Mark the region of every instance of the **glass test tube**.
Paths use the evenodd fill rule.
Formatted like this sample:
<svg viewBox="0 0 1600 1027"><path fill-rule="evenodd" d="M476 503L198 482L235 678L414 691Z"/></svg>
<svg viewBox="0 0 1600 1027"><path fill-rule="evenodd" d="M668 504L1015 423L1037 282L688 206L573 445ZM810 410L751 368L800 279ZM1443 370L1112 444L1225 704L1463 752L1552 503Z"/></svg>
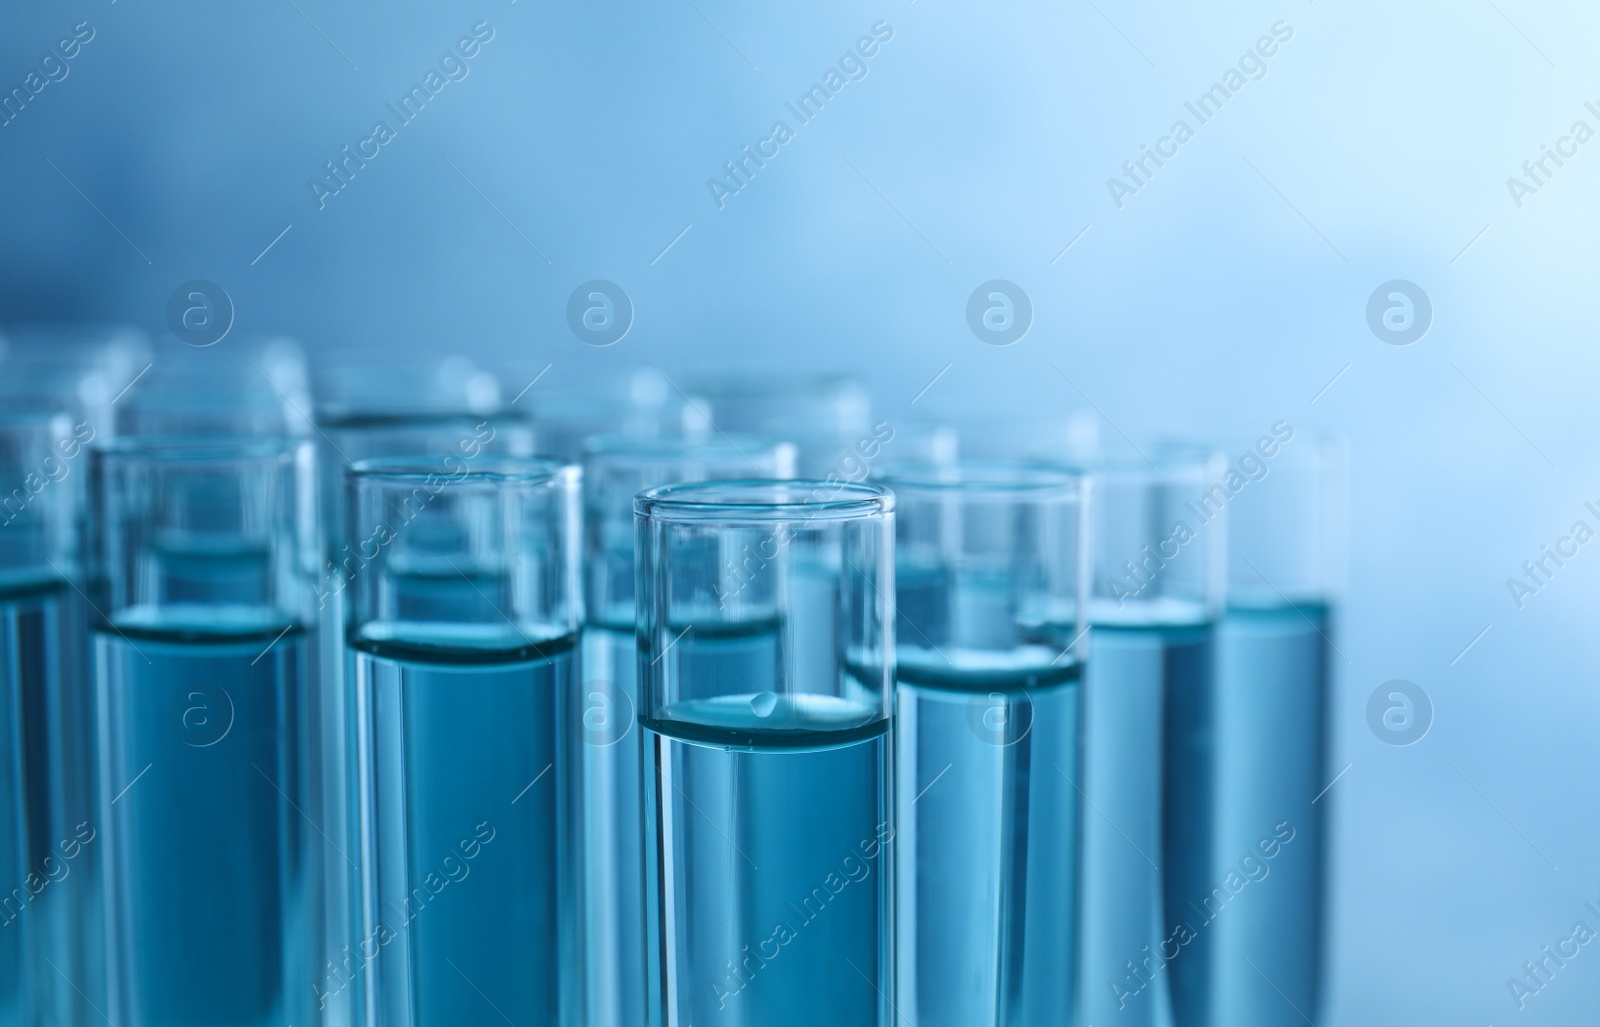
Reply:
<svg viewBox="0 0 1600 1027"><path fill-rule="evenodd" d="M13 403L0 418L0 613L0 968L0 1023L77 1025L93 1014L87 1003L103 1000L103 967L98 955L97 876L83 845L93 838L93 742L83 649L84 607L75 585L78 572L74 557L77 482L65 479L88 461L72 431L73 419L53 408ZM61 977L67 974L85 990L86 998L75 995Z"/></svg>
<svg viewBox="0 0 1600 1027"><path fill-rule="evenodd" d="M312 986L319 980L323 846L317 781L321 773L308 557L314 540L311 447L294 441L183 438L126 438L94 453L97 594L94 655L102 746L101 788L110 953L110 1019L121 1027L224 1023L245 1027L317 1022Z"/></svg>
<svg viewBox="0 0 1600 1027"><path fill-rule="evenodd" d="M625 384L608 389L589 386L575 389L552 381L528 386L532 389L522 404L530 407L540 452L571 462L581 459L585 440L603 434L623 434L639 437L682 435L701 438L710 431L706 422L704 402L681 393L657 372L641 370L633 374Z"/></svg>
<svg viewBox="0 0 1600 1027"><path fill-rule="evenodd" d="M1213 782L1216 843L1207 880L1220 884L1231 872L1249 882L1216 923L1215 959L1207 989L1194 1000L1205 1013L1180 1022L1215 1027L1232 1024L1284 1027L1318 1017L1327 807L1332 798L1321 794L1336 771L1328 769L1326 731L1335 598L1342 591L1345 452L1337 443L1297 435L1282 421L1232 462L1246 481L1230 505L1228 612L1219 626Z"/></svg>
<svg viewBox="0 0 1600 1027"><path fill-rule="evenodd" d="M1089 613L1093 654L1085 679L1085 749L1082 787L1091 812L1083 818L1084 844L1080 1022L1159 1026L1171 1023L1173 1000L1192 979L1202 979L1209 958L1211 929L1189 903L1205 897L1190 854L1207 848L1211 788L1204 759L1210 744L1214 622L1221 613L1228 499L1221 462L1204 449L1150 447L1145 454L1088 463L1094 498L1090 529L1092 572Z"/></svg>
<svg viewBox="0 0 1600 1027"><path fill-rule="evenodd" d="M691 393L703 397L712 421L721 431L767 433L786 437L797 428L849 438L870 430L870 397L862 386L848 376L836 374L776 374L766 369L710 373L690 382Z"/></svg>
<svg viewBox="0 0 1600 1027"><path fill-rule="evenodd" d="M819 480L860 482L891 453L900 459L919 458L925 454L912 451L911 437L902 424L870 420L870 398L860 384L843 375L777 375L765 372L705 375L694 387L704 397L699 406L718 430L761 433L796 443L798 474Z"/></svg>
<svg viewBox="0 0 1600 1027"><path fill-rule="evenodd" d="M230 339L226 348L178 348L150 366L149 371L115 404L117 436L178 434L242 436L306 436L312 432L310 395L305 355L299 344L288 338L274 337Z"/></svg>
<svg viewBox="0 0 1600 1027"><path fill-rule="evenodd" d="M324 714L328 724L328 772L323 781L329 804L329 820L323 827L345 850L358 849L354 692L347 684L349 654L344 638L349 589L363 563L361 537L347 540L346 473L355 461L403 455L432 466L439 475L456 475L493 456L532 456L532 428L523 420L498 414L498 393L492 378L448 360L432 374L401 374L380 370L332 376L318 406L320 501L326 548L317 586L317 607L324 640L322 669ZM330 901L347 914L330 919L327 951L339 953L361 935L360 882L356 869L340 860L329 867ZM342 1017L362 1017L363 989L344 986L324 1006Z"/></svg>
<svg viewBox="0 0 1600 1027"><path fill-rule="evenodd" d="M31 405L43 402L59 405L72 419L71 439L77 444L75 456L65 458L70 468L62 481L73 494L71 502L79 525L72 556L80 565L89 551L87 523L89 508L88 443L102 444L116 433L114 401L132 391L129 387L149 365L150 341L137 330L114 324L62 322L7 325L0 355L0 403Z"/></svg>
<svg viewBox="0 0 1600 1027"><path fill-rule="evenodd" d="M1071 471L1022 463L961 462L943 465L893 465L880 481L896 494L897 673L896 720L898 839L899 1013L921 1027L1067 1027L1074 1009L1079 831L1078 780L1088 575L1085 480Z"/></svg>
<svg viewBox="0 0 1600 1027"><path fill-rule="evenodd" d="M797 471L803 477L832 482L862 482L891 462L949 462L956 457L956 436L951 430L916 422L881 420L856 430L826 429L798 424L775 432L777 436L794 441L797 449Z"/></svg>
<svg viewBox="0 0 1600 1027"><path fill-rule="evenodd" d="M887 1026L895 1022L892 973L893 889L892 741L888 731L893 673L893 496L879 487L815 482L736 481L649 489L636 499L640 716L643 735L649 978L652 1024L784 1027L830 1023Z"/></svg>
<svg viewBox="0 0 1600 1027"><path fill-rule="evenodd" d="M114 435L113 403L133 391L127 388L150 364L151 347L149 339L138 329L116 323L72 322L15 323L4 327L4 353L0 355L0 395L45 396L61 401L75 423L86 422L101 441ZM87 496L86 486L80 494Z"/></svg>
<svg viewBox="0 0 1600 1027"><path fill-rule="evenodd" d="M486 457L455 473L442 472L432 460L396 458L359 462L349 473L349 537L360 560L349 602L348 643L352 650L364 839L360 857L365 895L363 932L328 978L328 989L353 984L366 989L367 1023L389 1027L426 1027L447 1022L557 1024L576 960L562 925L573 909L561 857L561 709L572 694L578 621L578 470L549 460Z"/></svg>
<svg viewBox="0 0 1600 1027"><path fill-rule="evenodd" d="M696 439L607 435L590 439L584 447L584 560L588 614L583 632L581 697L575 706L568 783L575 823L570 837L576 847L572 862L578 876L584 976L580 1022L601 1025L645 1024L645 935L640 732L634 729L638 701L633 500L640 491L656 486L750 475L776 479L793 477L795 456L792 445L743 436Z"/></svg>

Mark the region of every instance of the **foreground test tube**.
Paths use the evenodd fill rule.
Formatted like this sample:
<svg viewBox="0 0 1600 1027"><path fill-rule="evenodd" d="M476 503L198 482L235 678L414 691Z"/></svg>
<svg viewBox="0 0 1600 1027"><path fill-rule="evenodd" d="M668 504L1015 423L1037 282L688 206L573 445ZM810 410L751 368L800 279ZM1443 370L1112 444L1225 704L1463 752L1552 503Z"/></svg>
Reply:
<svg viewBox="0 0 1600 1027"><path fill-rule="evenodd" d="M316 783L319 773L306 557L312 544L311 447L288 441L131 439L94 454L101 620L94 626L97 687L103 746L102 776L111 968L109 1019L121 1027L217 1024L258 1027L317 1022L311 984L317 977L321 917L319 869L324 845Z"/></svg>
<svg viewBox="0 0 1600 1027"><path fill-rule="evenodd" d="M74 435L72 419L53 409L11 404L0 421L0 599L0 1023L77 1025L93 1014L89 1003L103 1004L103 973L96 951L102 931L94 914L98 897L92 857L84 848L94 840L92 718L82 631L86 609L75 586L74 535L79 482L66 480L75 469L83 478L88 457ZM86 990L81 997L61 980L68 973Z"/></svg>
<svg viewBox="0 0 1600 1027"><path fill-rule="evenodd" d="M1230 505L1228 610L1218 630L1213 769L1215 840L1206 879L1213 889L1203 898L1216 907L1233 886L1264 889L1260 896L1227 901L1227 916L1217 918L1215 958L1205 987L1188 998L1195 1012L1179 1025L1284 1027L1318 1017L1327 808L1333 797L1321 795L1336 772L1328 768L1326 731L1335 603L1343 568L1344 452L1337 444L1296 435L1293 427L1281 421L1231 462L1244 482Z"/></svg>
<svg viewBox="0 0 1600 1027"><path fill-rule="evenodd" d="M576 956L562 941L561 919L570 913L560 865L560 706L572 692L577 625L578 470L548 460L486 457L454 473L441 472L435 460L388 459L360 462L349 472L350 546L361 558L349 607L348 644L352 650L364 841L359 857L365 890L363 930L321 987L365 986L369 1022L390 1027L428 1027L444 1023L558 1024L562 989Z"/></svg>
<svg viewBox="0 0 1600 1027"><path fill-rule="evenodd" d="M645 934L642 811L640 800L641 742L634 718L638 704L633 501L644 488L753 474L773 478L793 477L794 447L747 437L686 438L607 435L590 439L584 446L584 560L588 614L583 632L581 694L574 708L568 777L573 843L583 962L582 1010L575 1021L597 1025L645 1023Z"/></svg>
<svg viewBox="0 0 1600 1027"><path fill-rule="evenodd" d="M1073 472L1024 464L960 463L891 467L882 480L897 496L897 747L899 1012L920 1027L1067 1027L1073 1014L1077 919L1079 741L1087 570L1085 484Z"/></svg>
<svg viewBox="0 0 1600 1027"><path fill-rule="evenodd" d="M1090 624L1093 654L1085 679L1085 753L1082 787L1094 814L1084 817L1082 1022L1157 1027L1169 1023L1173 999L1206 974L1214 929L1195 907L1207 893L1197 875L1194 854L1205 850L1209 837L1211 787L1205 758L1210 746L1214 624L1221 611L1227 496L1207 492L1223 475L1220 463L1206 450L1153 447L1145 457L1109 458L1089 465L1092 489Z"/></svg>
<svg viewBox="0 0 1600 1027"><path fill-rule="evenodd" d="M888 1026L893 1023L892 936L893 845L889 703L893 672L893 496L873 486L744 481L673 486L646 491L636 500L640 716L643 725L651 1004L652 1025L725 1024L740 1027L796 1027L827 1023Z"/></svg>

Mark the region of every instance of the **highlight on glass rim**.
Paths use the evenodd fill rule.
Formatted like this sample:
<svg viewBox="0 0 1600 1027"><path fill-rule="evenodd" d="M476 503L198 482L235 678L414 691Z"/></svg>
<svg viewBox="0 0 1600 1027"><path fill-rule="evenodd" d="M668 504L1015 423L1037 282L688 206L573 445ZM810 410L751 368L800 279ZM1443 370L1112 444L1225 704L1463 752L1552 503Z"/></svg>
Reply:
<svg viewBox="0 0 1600 1027"><path fill-rule="evenodd" d="M1574 3L1212 5L1187 11L1129 0L958 7L927 0L762 9L709 0L640 7L490 3L156 5L100 0L0 12L0 518L0 1027L1376 1027L1587 1024L1600 1006L1600 786L1593 785L1600 475L1593 347L1600 97L1578 74L1600 42L1600 10Z"/></svg>

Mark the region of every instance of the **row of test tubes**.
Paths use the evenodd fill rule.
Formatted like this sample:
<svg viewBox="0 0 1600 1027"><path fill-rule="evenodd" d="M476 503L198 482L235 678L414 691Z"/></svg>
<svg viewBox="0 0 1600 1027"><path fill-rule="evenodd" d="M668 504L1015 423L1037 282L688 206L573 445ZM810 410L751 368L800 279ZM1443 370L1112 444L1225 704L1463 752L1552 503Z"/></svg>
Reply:
<svg viewBox="0 0 1600 1027"><path fill-rule="evenodd" d="M300 348L281 338L163 359L136 332L112 327L18 326L0 360L0 1025L240 1025L798 1025L1276 1027L1318 1017L1327 918L1328 718L1343 526L1342 452L1280 420L1231 447L1096 438L1093 420L1065 413L983 424L874 415L866 392L843 376L638 375L619 391L511 387L459 357L407 369L310 370Z"/></svg>

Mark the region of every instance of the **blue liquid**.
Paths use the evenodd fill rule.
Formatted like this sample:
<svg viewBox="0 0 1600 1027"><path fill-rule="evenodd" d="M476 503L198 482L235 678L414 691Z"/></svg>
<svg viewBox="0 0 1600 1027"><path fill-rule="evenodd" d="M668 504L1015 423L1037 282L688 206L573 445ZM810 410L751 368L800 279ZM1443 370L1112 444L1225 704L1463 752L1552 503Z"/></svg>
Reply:
<svg viewBox="0 0 1600 1027"><path fill-rule="evenodd" d="M33 1014L23 1006L33 968L25 960L31 946L24 941L25 933L31 934L39 914L29 907L33 898L26 882L31 857L25 772L24 711L25 678L33 676L27 668L41 658L36 651L29 660L30 639L38 633L26 625L37 602L25 597L7 597L0 612L0 656L5 660L0 672L0 1024L22 1024Z"/></svg>
<svg viewBox="0 0 1600 1027"><path fill-rule="evenodd" d="M1215 710L1214 837L1208 887L1213 888L1233 872L1249 882L1225 902L1213 925L1215 958L1208 990L1192 997L1209 1000L1206 1020L1179 1007L1179 1023L1289 1027L1318 1017L1318 968L1321 932L1324 798L1312 804L1331 776L1324 766L1324 729L1328 682L1328 645L1331 617L1325 605L1230 610L1219 630Z"/></svg>
<svg viewBox="0 0 1600 1027"><path fill-rule="evenodd" d="M109 1018L120 1027L272 1027L312 1023L313 941L321 932L317 866L323 844L308 762L315 738L308 679L314 659L306 631L242 619L225 635L217 615L206 632L148 621L95 632L98 693L105 745L102 781L108 814L103 843L108 858L112 971Z"/></svg>
<svg viewBox="0 0 1600 1027"><path fill-rule="evenodd" d="M997 568L951 570L902 559L897 571L900 652L897 689L898 810L901 821L897 910L900 1013L923 1027L1066 1027L1074 1013L1078 935L1079 797L1082 668L1064 652L1074 633L1068 626L1041 621L1020 623L1014 577Z"/></svg>
<svg viewBox="0 0 1600 1027"><path fill-rule="evenodd" d="M329 989L346 977L369 989L371 1023L388 1027L509 1022L530 1027L559 1024L563 978L574 959L560 942L566 892L560 874L561 774L557 769L562 708L574 688L574 640L569 636L512 648L487 649L454 644L436 631L429 641L353 639L367 841L360 860L367 873L366 920L360 942L346 958L351 970L328 978Z"/></svg>
<svg viewBox="0 0 1600 1027"><path fill-rule="evenodd" d="M578 742L570 748L569 779L577 849L573 858L580 908L577 920L583 943L583 1014L573 1021L605 1027L628 1027L645 1023L645 924L641 780L641 733L636 724L637 692L637 646L634 632L590 627L583 632L582 677L573 733Z"/></svg>
<svg viewBox="0 0 1600 1027"><path fill-rule="evenodd" d="M1214 632L1209 624L1185 626L1096 626L1092 632L1085 701L1085 758L1082 785L1089 804L1083 815L1084 845L1082 991L1082 1022L1154 1027L1171 1023L1171 999L1177 972L1206 961L1200 938L1181 945L1178 924L1194 922L1195 916L1172 908L1171 856L1163 842L1172 825L1163 823L1164 809L1191 786L1175 779L1170 752L1204 740L1203 725L1186 724L1175 712L1186 709L1187 697L1210 692ZM1175 894L1182 894L1187 881L1178 877ZM1168 728L1176 718L1177 738Z"/></svg>
<svg viewBox="0 0 1600 1027"><path fill-rule="evenodd" d="M893 1023L890 957L893 829L889 788L891 749L885 721L872 708L845 698L774 693L761 686L772 684L779 654L778 634L768 627L716 635L696 629L675 644L687 684L722 694L682 700L644 721L646 835L650 930L651 1024L744 1027L812 1027L817 1024L882 1025ZM717 685L746 682L739 695Z"/></svg>
<svg viewBox="0 0 1600 1027"><path fill-rule="evenodd" d="M361 906L362 885L359 864L361 845L359 771L356 762L356 701L347 673L351 655L344 641L347 579L330 573L318 598L319 668L320 689L318 699L323 726L318 776L324 811L323 829L333 842L323 847L322 860L327 910L319 950L326 957L320 971L327 971L329 961L342 971L334 980L318 977L316 992L323 1023L330 1027L342 1027L365 1022L365 986L342 983L356 972L343 966L348 958L354 967L364 923Z"/></svg>
<svg viewBox="0 0 1600 1027"><path fill-rule="evenodd" d="M1216 864L1216 758L1218 743L1214 664L1204 673L1178 674L1167 681L1166 697L1162 853L1165 923L1173 928L1184 923L1196 933L1194 939L1185 944L1167 968L1174 1020L1178 1027L1206 1027L1211 983L1215 970L1217 933L1211 922L1218 910L1205 902L1213 888L1223 883Z"/></svg>
<svg viewBox="0 0 1600 1027"><path fill-rule="evenodd" d="M20 734L16 753L26 791L26 873L33 877L0 878L7 890L20 887L29 898L25 924L12 924L10 931L23 933L32 952L33 1014L40 1023L69 1027L98 1019L105 1002L103 944L104 932L95 841L98 819L94 812L94 723L92 690L88 675L85 606L79 594L58 580L33 591L0 595L0 657L20 699Z"/></svg>
<svg viewBox="0 0 1600 1027"><path fill-rule="evenodd" d="M1077 907L1078 770L1080 695L1077 666L1046 675L970 673L925 686L902 662L897 690L900 834L899 920L900 1012L920 1027L1066 1027L1073 1013Z"/></svg>

